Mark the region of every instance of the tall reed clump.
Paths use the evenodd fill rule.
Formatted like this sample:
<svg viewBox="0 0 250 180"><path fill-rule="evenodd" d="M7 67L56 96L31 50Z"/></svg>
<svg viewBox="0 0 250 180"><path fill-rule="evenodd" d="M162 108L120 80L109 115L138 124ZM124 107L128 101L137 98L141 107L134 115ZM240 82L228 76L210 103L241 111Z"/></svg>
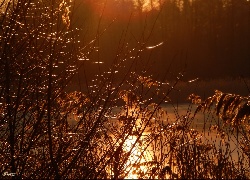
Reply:
<svg viewBox="0 0 250 180"><path fill-rule="evenodd" d="M240 178L242 179L249 178L250 173L249 169L250 165L249 152L249 120L250 114L249 97L246 97L235 94L226 93L216 90L214 95L201 102L201 98L198 96L193 94L188 98L194 103L198 104L198 106L194 112L194 116L195 115L200 112L208 114L207 119L204 118L204 124L207 124L209 128L208 132L212 133L212 132L216 133L217 140L218 141L214 143L218 145L213 155L217 155L215 170L217 173L216 178L227 178L231 179Z"/></svg>

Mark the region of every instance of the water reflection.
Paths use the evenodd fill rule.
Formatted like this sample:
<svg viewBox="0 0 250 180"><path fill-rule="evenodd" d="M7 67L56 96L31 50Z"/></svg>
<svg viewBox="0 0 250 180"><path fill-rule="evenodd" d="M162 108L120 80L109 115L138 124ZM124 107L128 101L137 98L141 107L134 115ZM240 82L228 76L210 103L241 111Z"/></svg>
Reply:
<svg viewBox="0 0 250 180"><path fill-rule="evenodd" d="M178 172L182 170L178 167L178 163L180 163L180 158L190 159L191 166L193 161L205 161L217 165L221 157L229 155L235 163L242 154L238 146L236 137L232 135L231 137L226 131L220 132L216 119L210 115L205 115L202 113L198 114L189 127L192 129L183 130L182 120L187 120L187 114L188 104L178 105L178 110L168 106L163 107L164 111L169 112L162 117L163 119L152 118L150 126L143 132L142 136L135 135L133 134L127 137L123 145L123 150L125 155L128 154L129 156L124 166L124 172L125 178L132 179L145 178L162 178L158 176L153 177L153 171L159 169L163 172L165 170L163 177L175 178L179 176ZM197 148L202 149L197 156L191 157L193 148ZM190 157L184 157L182 153L186 151L187 149ZM137 120L142 127L143 120L139 117ZM202 165L197 165L197 168L206 168ZM185 131L185 135L181 134ZM209 159L205 158L209 157ZM158 173L158 175L162 173Z"/></svg>
<svg viewBox="0 0 250 180"><path fill-rule="evenodd" d="M129 138L125 141L124 146L124 151L126 152L130 152L131 150L131 153L127 162L126 163L126 170L125 174L129 174L126 177L126 179L137 179L139 178L138 174L141 173L145 174L147 170L147 168L144 164L147 162L148 162L152 161L152 157L149 150L145 150L147 151L143 150L146 149L145 144L141 143L143 142L143 139L139 140L142 141L138 144L135 144L137 139L137 136L129 136Z"/></svg>
<svg viewBox="0 0 250 180"><path fill-rule="evenodd" d="M215 116L208 114L198 113L193 120L192 116L194 109L190 109L189 104L180 104L174 108L170 105L163 105L160 111L155 113L151 119L149 124L145 125L147 121L143 114L136 113L139 109L134 108L129 108L126 112L122 113L120 107L114 108L114 116L110 116L110 120L105 123L105 131L102 137L105 139L108 134L108 139L105 140L107 147L102 147L102 149L108 149L110 145L114 154L110 160L109 168L106 169L111 179L117 173L117 178L135 179L144 178L150 179L180 178L180 172L184 171L188 173L188 169L180 169L187 167L187 162L190 167L199 169L208 174L207 178L213 178L210 173L206 171L205 165L208 164L210 168L217 166L224 156L233 162L237 163L238 159L243 157L237 140L240 136L236 137L227 130L223 130ZM119 114L127 118L123 119L115 114ZM191 125L184 124L190 120ZM103 155L99 151L100 156ZM133 120L132 116L136 117Z"/></svg>

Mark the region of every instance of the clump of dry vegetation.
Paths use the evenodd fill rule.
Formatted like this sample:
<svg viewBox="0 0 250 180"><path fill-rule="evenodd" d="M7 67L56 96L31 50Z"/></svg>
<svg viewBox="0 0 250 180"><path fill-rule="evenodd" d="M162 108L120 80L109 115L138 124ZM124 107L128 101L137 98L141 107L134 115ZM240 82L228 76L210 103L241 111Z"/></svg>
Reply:
<svg viewBox="0 0 250 180"><path fill-rule="evenodd" d="M213 110L220 119L223 127L230 127L231 131L237 133L237 137L239 136L241 137L241 141L239 142L243 153L249 157L250 151L249 153L250 146L249 148L250 133L249 129L250 117L250 101L249 96L247 97L241 96L236 94L224 93L220 91L216 90L214 95L206 99L203 103L199 104L198 108L197 108L196 112L203 110L204 111L209 111Z"/></svg>

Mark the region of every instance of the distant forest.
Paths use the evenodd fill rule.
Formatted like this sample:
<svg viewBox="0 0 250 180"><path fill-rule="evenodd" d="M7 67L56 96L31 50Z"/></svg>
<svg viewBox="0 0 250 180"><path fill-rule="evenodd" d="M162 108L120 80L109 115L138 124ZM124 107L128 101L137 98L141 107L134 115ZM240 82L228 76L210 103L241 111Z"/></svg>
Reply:
<svg viewBox="0 0 250 180"><path fill-rule="evenodd" d="M161 6L159 10L153 10L149 12L142 12L140 7L133 7L131 1L110 1L105 5L103 1L81 1L80 5L75 14L78 18L78 23L74 24L77 26L81 23L83 30L82 37L86 42L98 33L102 32L106 28L106 32L101 35L97 45L100 51L92 54L92 58L105 62L98 70L108 68L115 58L117 51L119 51L120 43L124 37L131 47L135 46L138 41L143 42L149 46L164 42L162 46L143 53L140 61L142 69L146 67L151 63L152 67L152 74L163 75L169 67L173 74L179 71L185 67L187 72L186 77L195 77L208 78L225 77L250 76L249 68L250 64L250 1L246 0L165 0L167 1L160 0ZM115 3L114 7L117 11L116 17L108 17L110 9L111 3ZM94 12L92 6L99 6L100 14ZM90 73L95 71L90 67ZM124 21L124 16L129 17ZM142 5L144 1L138 1Z"/></svg>

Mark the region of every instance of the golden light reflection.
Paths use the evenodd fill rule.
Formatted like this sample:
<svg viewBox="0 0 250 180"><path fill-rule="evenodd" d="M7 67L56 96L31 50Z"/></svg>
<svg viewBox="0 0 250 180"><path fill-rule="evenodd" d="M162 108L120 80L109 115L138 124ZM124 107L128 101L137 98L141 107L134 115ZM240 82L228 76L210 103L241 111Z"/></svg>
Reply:
<svg viewBox="0 0 250 180"><path fill-rule="evenodd" d="M127 162L126 163L126 168L125 173L128 175L124 178L127 179L136 179L140 178L139 173L141 173L146 174L147 170L147 166L143 165L143 163L144 163L152 161L152 157L149 150L145 150L145 146L141 143L137 143L136 142L137 138L137 136L129 136L129 137L125 142L123 148L125 152L130 152L131 148L132 149L131 153ZM136 143L136 145L134 147L132 146ZM142 142L144 141L142 140L141 140Z"/></svg>

